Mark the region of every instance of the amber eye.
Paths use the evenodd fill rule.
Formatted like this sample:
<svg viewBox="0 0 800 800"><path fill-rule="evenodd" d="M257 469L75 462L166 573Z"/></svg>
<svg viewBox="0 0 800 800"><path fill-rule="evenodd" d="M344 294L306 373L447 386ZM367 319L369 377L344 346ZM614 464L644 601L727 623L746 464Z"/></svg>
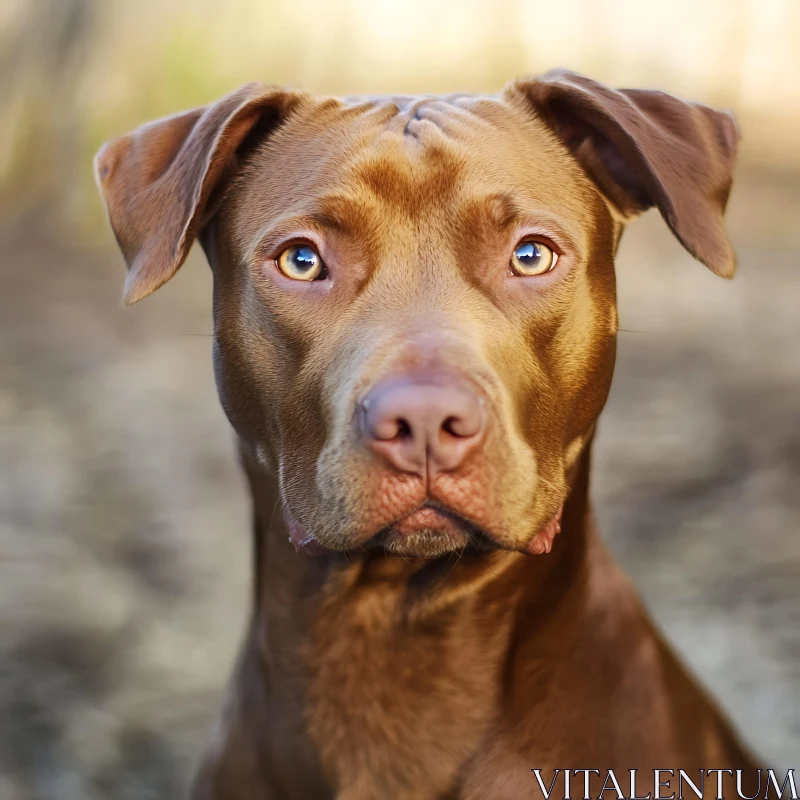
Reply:
<svg viewBox="0 0 800 800"><path fill-rule="evenodd" d="M519 243L513 252L510 264L511 271L514 275L523 277L536 276L547 273L555 267L558 257L551 248L541 242L528 240Z"/></svg>
<svg viewBox="0 0 800 800"><path fill-rule="evenodd" d="M305 244L296 244L288 247L276 258L276 264L279 270L287 277L294 280L310 282L310 281L321 280L327 277L327 269L320 255L312 246Z"/></svg>

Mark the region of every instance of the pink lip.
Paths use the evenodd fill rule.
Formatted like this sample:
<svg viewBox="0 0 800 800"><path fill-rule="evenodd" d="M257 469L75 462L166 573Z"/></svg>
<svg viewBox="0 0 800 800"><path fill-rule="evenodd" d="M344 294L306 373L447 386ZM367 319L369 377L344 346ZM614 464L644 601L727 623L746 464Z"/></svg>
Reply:
<svg viewBox="0 0 800 800"><path fill-rule="evenodd" d="M403 517L392 525L393 532L402 535L408 535L428 529L440 530L444 533L459 534L464 534L463 526L450 516L435 508L425 506Z"/></svg>
<svg viewBox="0 0 800 800"><path fill-rule="evenodd" d="M306 533L286 511L283 511L289 532L289 540L296 552L303 550L309 555L314 556L321 556L327 552L325 548L312 536Z"/></svg>
<svg viewBox="0 0 800 800"><path fill-rule="evenodd" d="M545 554L551 551L554 539L561 530L560 524L563 510L563 505L557 513L536 535L528 545L526 552L535 555Z"/></svg>

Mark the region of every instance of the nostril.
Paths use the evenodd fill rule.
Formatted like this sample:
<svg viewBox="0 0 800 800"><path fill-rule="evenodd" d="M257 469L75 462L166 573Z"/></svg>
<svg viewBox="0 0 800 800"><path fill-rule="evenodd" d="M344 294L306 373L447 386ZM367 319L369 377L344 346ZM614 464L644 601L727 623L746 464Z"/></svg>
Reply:
<svg viewBox="0 0 800 800"><path fill-rule="evenodd" d="M471 436L472 434L468 432L465 432L464 420L457 417L448 417L442 424L442 430L446 433L448 433L452 436Z"/></svg>
<svg viewBox="0 0 800 800"><path fill-rule="evenodd" d="M443 421L442 426L442 430L450 435L458 438L462 438L474 436L477 432L476 426L473 421L467 420L461 417L455 416L450 416Z"/></svg>
<svg viewBox="0 0 800 800"><path fill-rule="evenodd" d="M390 441L403 440L412 438L412 427L409 421L403 417L379 416L371 418L367 411L367 431L369 436L375 440L384 441Z"/></svg>
<svg viewBox="0 0 800 800"><path fill-rule="evenodd" d="M403 439L410 439L413 435L411 424L407 420L400 418L396 420L397 426L397 432L394 438Z"/></svg>

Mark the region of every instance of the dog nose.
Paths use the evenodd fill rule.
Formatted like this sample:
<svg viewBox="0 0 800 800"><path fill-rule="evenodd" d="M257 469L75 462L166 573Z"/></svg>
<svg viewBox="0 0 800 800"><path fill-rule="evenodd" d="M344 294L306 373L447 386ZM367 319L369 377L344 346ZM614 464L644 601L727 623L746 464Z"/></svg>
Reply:
<svg viewBox="0 0 800 800"><path fill-rule="evenodd" d="M381 382L370 390L361 403L362 432L368 446L392 466L400 471L420 474L455 471L483 440L485 433L485 414L482 399L465 382L437 377L408 377Z"/></svg>

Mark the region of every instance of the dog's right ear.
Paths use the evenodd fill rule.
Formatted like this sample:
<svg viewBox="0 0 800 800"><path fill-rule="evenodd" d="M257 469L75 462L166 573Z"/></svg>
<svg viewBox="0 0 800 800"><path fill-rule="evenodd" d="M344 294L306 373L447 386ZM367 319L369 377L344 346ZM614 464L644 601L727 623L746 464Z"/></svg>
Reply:
<svg viewBox="0 0 800 800"><path fill-rule="evenodd" d="M236 167L237 155L250 137L264 135L277 126L302 99L302 95L255 84L247 85L211 105L150 123L127 135L106 143L95 156L95 176L106 206L110 222L128 268L124 292L124 303L132 304L149 295L171 278L183 263L198 233L213 215L215 191Z"/></svg>

